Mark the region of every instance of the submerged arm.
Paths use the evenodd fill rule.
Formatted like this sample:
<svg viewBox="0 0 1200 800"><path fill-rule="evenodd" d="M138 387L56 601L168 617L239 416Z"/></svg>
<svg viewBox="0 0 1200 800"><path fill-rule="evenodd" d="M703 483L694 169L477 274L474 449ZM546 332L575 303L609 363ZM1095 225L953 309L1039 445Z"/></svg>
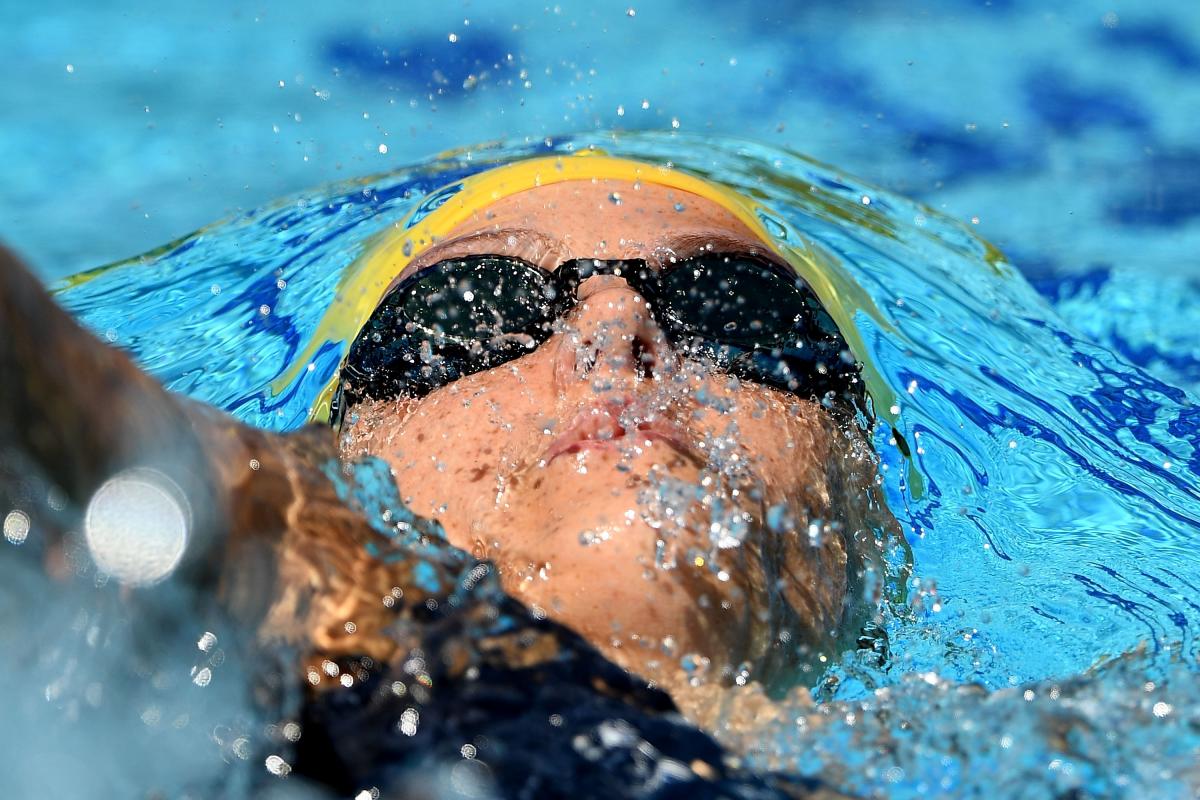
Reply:
<svg viewBox="0 0 1200 800"><path fill-rule="evenodd" d="M396 580L367 563L365 544L374 536L363 517L341 501L325 469L337 457L329 430L282 436L244 425L213 408L173 395L136 367L128 356L98 340L55 304L36 279L12 254L0 247L0 499L3 512L15 506L34 519L34 533L42 535L44 566L53 575L68 577L69 531L78 531L89 503L103 483L129 470L150 470L178 487L191 513L191 531L186 551L173 576L217 597L224 609L258 632L260 639L281 640L327 653L339 650L348 614L368 597L375 606ZM48 489L58 493L66 503L46 503ZM366 637L360 635L354 645L362 652Z"/></svg>
<svg viewBox="0 0 1200 800"><path fill-rule="evenodd" d="M137 467L157 470L174 482L192 502L195 533L210 537L217 526L224 494L207 467L204 449L184 407L119 351L100 342L58 307L36 280L9 252L0 248L0 449L11 466L18 458L39 474L9 475L8 480L35 477L64 493L70 507L82 510L102 482L126 469Z"/></svg>

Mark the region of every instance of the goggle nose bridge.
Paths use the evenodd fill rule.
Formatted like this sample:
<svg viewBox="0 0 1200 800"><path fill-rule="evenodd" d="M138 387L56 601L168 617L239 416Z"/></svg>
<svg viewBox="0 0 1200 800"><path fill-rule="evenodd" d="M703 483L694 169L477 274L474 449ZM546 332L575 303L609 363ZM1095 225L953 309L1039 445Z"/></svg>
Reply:
<svg viewBox="0 0 1200 800"><path fill-rule="evenodd" d="M581 280L597 275L612 275L624 278L627 274L645 274L648 268L647 262L643 259L612 259L578 258L563 262L559 269L568 269L574 272Z"/></svg>
<svg viewBox="0 0 1200 800"><path fill-rule="evenodd" d="M589 278L604 275L610 275L624 279L628 285L652 305L660 295L658 273L650 268L646 259L612 259L578 258L563 262L553 274L555 281L568 297L574 301L579 285Z"/></svg>

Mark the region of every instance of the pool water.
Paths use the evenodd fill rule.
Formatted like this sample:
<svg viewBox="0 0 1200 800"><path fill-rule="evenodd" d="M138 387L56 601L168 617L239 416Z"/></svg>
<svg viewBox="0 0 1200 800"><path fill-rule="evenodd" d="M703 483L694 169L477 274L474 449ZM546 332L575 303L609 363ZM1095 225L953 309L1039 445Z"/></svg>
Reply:
<svg viewBox="0 0 1200 800"><path fill-rule="evenodd" d="M755 766L822 777L841 790L873 796L1194 796L1200 750L1194 626L1200 622L1200 560L1191 553L1200 513L1199 345L1192 320L1200 292L1195 103L1200 93L1200 16L1190 4L1142 4L1135 8L1008 1L918 4L903 12L867 2L849 15L841 4L722 6L711 16L688 13L688 35L675 35L672 4L457 6L406 17L365 3L350 11L264 4L254 12L128 6L121 17L88 7L60 19L22 5L5 34L21 78L8 82L0 148L13 172L0 195L0 234L31 256L48 280L171 242L153 254L58 283L58 299L173 389L216 404L244 421L281 431L298 428L348 343L311 341L339 276L373 234L402 217L427 191L503 157L596 147L705 174L762 198L789 243L815 248L865 290L855 325L892 394L875 437L888 501L912 548L911 584L886 611L887 653L845 653L812 678L821 723L799 707L754 742L723 733ZM226 743L237 742L247 700L234 692L206 705ZM434 170L394 169L444 149L499 136L507 144L456 152ZM178 710L158 707L151 730ZM201 726L196 701L178 700ZM73 672L81 698L91 683ZM220 216L227 221L178 238ZM87 632L74 618L60 629Z"/></svg>

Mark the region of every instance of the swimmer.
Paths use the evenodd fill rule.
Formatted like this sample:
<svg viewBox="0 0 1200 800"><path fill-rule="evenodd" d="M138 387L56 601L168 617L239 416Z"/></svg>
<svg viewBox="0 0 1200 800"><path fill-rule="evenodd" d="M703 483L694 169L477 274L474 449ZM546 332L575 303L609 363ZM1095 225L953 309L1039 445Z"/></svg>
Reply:
<svg viewBox="0 0 1200 800"><path fill-rule="evenodd" d="M169 395L121 354L76 326L8 254L0 266L0 449L0 486L26 469L38 472L80 509L106 477L128 467L159 469L189 497L198 537L178 569L219 575L219 593L232 613L260 620L260 632L324 654L366 652L385 659L395 646L365 610L394 585L387 567L364 554L365 523L339 497L320 466L328 459L379 458L388 465L401 497L414 512L439 522L453 546L496 564L506 592L575 630L616 663L666 688L684 685L681 658L726 678L741 669L766 685L794 682L794 666L856 634L864 608L862 575L878 560L878 536L895 526L877 492L864 389L854 356L815 294L745 213L704 182L643 165L600 158L552 181L530 181L528 164L484 172L405 235L384 236L363 267L377 283L345 290L342 306L368 305L329 401L332 423L287 436L251 429L193 401ZM49 548L44 559L51 574L69 572L67 548ZM351 617L358 623L352 642L340 631Z"/></svg>

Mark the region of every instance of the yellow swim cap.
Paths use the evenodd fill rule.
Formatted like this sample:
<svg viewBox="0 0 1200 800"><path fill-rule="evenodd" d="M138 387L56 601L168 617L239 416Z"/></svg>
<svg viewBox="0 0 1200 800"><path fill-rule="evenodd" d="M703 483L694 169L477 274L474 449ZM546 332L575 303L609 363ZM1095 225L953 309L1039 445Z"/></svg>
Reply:
<svg viewBox="0 0 1200 800"><path fill-rule="evenodd" d="M863 361L866 349L852 318L858 309L872 307L863 290L830 259L806 243L792 244L771 233L766 226L781 227L778 216L757 202L729 188L670 167L653 165L584 150L577 154L535 157L487 170L438 189L424 199L401 223L377 235L363 255L344 271L332 302L304 353L295 360L296 367L277 378L272 387L277 393L293 382L303 364L328 343L351 342L366 323L393 282L415 258L477 212L503 198L541 186L569 181L613 179L657 184L705 198L725 208L750 229L766 247L790 264L814 291L838 326L856 357ZM891 391L871 363L864 363L863 377L878 409L892 406ZM336 374L321 392L311 411L310 422L327 422L339 378Z"/></svg>

